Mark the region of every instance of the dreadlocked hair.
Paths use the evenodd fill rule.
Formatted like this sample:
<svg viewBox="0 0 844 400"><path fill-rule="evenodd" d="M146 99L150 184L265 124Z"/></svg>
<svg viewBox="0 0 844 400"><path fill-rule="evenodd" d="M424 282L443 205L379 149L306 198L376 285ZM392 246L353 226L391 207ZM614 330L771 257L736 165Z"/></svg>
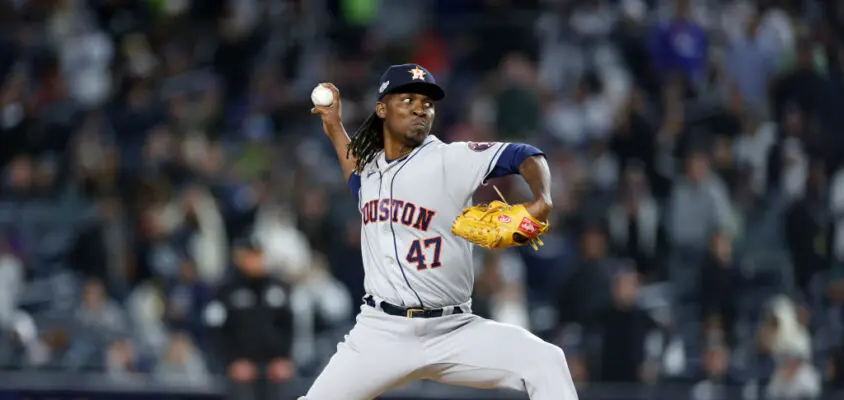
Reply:
<svg viewBox="0 0 844 400"><path fill-rule="evenodd" d="M379 151L383 150L384 146L382 132L383 121L373 112L361 125L355 132L347 147L347 157L352 154L356 159L355 172L361 173L364 166L370 162L375 158Z"/></svg>

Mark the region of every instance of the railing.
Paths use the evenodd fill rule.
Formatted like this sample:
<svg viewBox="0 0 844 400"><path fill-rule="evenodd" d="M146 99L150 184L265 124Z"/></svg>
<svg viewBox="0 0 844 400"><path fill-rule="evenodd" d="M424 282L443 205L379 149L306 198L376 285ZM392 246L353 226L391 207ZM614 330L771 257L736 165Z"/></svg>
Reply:
<svg viewBox="0 0 844 400"><path fill-rule="evenodd" d="M37 373L16 372L0 373L0 399L9 400L40 398L63 399L162 399L166 398L215 400L224 398L225 386L223 379L199 386L175 386L151 382L143 377L136 380L116 382L98 374ZM691 385L671 384L651 386L635 385L613 385L595 384L578 389L580 400L674 400L691 398ZM520 400L528 399L524 394L499 391L484 391L443 385L431 382L416 382L379 397L385 400L473 400L477 399ZM289 397L281 400L294 399L306 391L313 379L299 378L289 382ZM729 387L723 397L724 400L734 399L741 400L757 397L747 397L747 387ZM844 392L827 393L817 400L844 399ZM760 395L759 400L765 399Z"/></svg>

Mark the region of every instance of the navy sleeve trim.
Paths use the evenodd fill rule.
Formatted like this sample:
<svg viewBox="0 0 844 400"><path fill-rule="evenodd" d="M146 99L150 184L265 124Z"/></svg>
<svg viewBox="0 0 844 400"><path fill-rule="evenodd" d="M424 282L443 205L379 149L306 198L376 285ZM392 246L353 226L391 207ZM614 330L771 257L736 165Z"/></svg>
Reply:
<svg viewBox="0 0 844 400"><path fill-rule="evenodd" d="M356 173L351 173L347 182L350 191L356 202L359 202L359 193L361 185L361 176Z"/></svg>
<svg viewBox="0 0 844 400"><path fill-rule="evenodd" d="M514 174L519 174L519 169L524 160L535 155L546 155L539 149L530 145L518 143L510 143L503 151L492 170L485 179L489 179Z"/></svg>
<svg viewBox="0 0 844 400"><path fill-rule="evenodd" d="M502 143L496 151L492 158L490 160L486 170L486 174L482 182L483 185L486 185L487 181L491 178L490 173L494 170L495 166L493 163L498 159L501 159L499 153L502 153L502 150L506 149L510 145L507 143Z"/></svg>

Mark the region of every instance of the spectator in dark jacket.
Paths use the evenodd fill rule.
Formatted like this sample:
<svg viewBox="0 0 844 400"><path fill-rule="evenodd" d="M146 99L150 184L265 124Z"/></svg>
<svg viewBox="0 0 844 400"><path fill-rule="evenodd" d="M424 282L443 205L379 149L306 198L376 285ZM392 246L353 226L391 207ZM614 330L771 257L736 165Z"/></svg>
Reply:
<svg viewBox="0 0 844 400"><path fill-rule="evenodd" d="M256 238L250 237L236 240L234 255L237 270L233 277L218 290L215 298L206 309L204 315L205 322L215 331L218 342L218 355L226 366L227 375L231 383L230 399L269 399L286 398L280 393L283 389L282 383L290 379L295 371L291 359L293 328L293 318L290 306L290 289L281 281L267 275L263 266L261 247Z"/></svg>
<svg viewBox="0 0 844 400"><path fill-rule="evenodd" d="M710 236L710 246L701 275L701 286L699 294L699 300L701 305L702 317L710 327L717 327L725 332L728 338L731 337L737 316L736 304L738 300L739 286L740 282L738 266L733 254L732 241L725 235L718 232Z"/></svg>
<svg viewBox="0 0 844 400"><path fill-rule="evenodd" d="M797 49L794 69L778 77L772 84L771 91L772 113L775 121L782 121L790 104L795 104L801 113L810 118L814 117L816 112L821 109L819 100L823 91L827 84L826 80L815 68L812 51L814 46L809 40L804 38L797 42Z"/></svg>
<svg viewBox="0 0 844 400"><path fill-rule="evenodd" d="M579 257L570 274L563 279L557 292L556 302L560 327L573 323L588 327L592 327L611 303L610 280L612 269L619 263L608 254L607 234L602 222L585 221L581 230L581 247Z"/></svg>
<svg viewBox="0 0 844 400"><path fill-rule="evenodd" d="M192 341L205 345L204 329L200 316L209 299L210 290L201 280L197 279L196 267L190 259L183 259L181 263L177 280L165 283L164 292L166 300L164 321L170 329L189 332Z"/></svg>
<svg viewBox="0 0 844 400"><path fill-rule="evenodd" d="M601 326L603 333L603 339L601 363L601 381L620 383L636 383L642 380L649 380L649 369L645 361L645 340L649 330L653 327L653 323L645 311L637 307L636 301L639 283L639 278L635 271L622 269L613 274L611 281L612 305L601 314Z"/></svg>
<svg viewBox="0 0 844 400"><path fill-rule="evenodd" d="M619 191L619 198L610 208L607 215L609 236L614 252L617 256L631 258L635 263L637 270L647 282L660 279L663 272L662 266L663 256L667 251L667 243L662 221L662 217L658 204L651 194L647 184L647 178L642 167L630 164L624 174L624 180Z"/></svg>
<svg viewBox="0 0 844 400"><path fill-rule="evenodd" d="M796 282L800 289L807 293L811 278L819 271L827 268L830 262L828 244L831 238L831 231L832 225L827 204L828 198L824 163L815 162L810 170L804 195L792 203L785 213L785 225L786 243L789 248Z"/></svg>

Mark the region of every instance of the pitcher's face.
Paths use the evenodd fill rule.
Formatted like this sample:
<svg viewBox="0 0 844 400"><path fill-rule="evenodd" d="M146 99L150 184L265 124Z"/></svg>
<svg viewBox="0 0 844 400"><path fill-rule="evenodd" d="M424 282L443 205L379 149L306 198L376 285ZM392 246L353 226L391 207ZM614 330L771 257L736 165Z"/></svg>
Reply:
<svg viewBox="0 0 844 400"><path fill-rule="evenodd" d="M422 143L430 132L435 116L435 102L425 95L412 93L398 93L388 95L376 105L376 114L383 119L385 128L398 139L410 147L415 147Z"/></svg>

